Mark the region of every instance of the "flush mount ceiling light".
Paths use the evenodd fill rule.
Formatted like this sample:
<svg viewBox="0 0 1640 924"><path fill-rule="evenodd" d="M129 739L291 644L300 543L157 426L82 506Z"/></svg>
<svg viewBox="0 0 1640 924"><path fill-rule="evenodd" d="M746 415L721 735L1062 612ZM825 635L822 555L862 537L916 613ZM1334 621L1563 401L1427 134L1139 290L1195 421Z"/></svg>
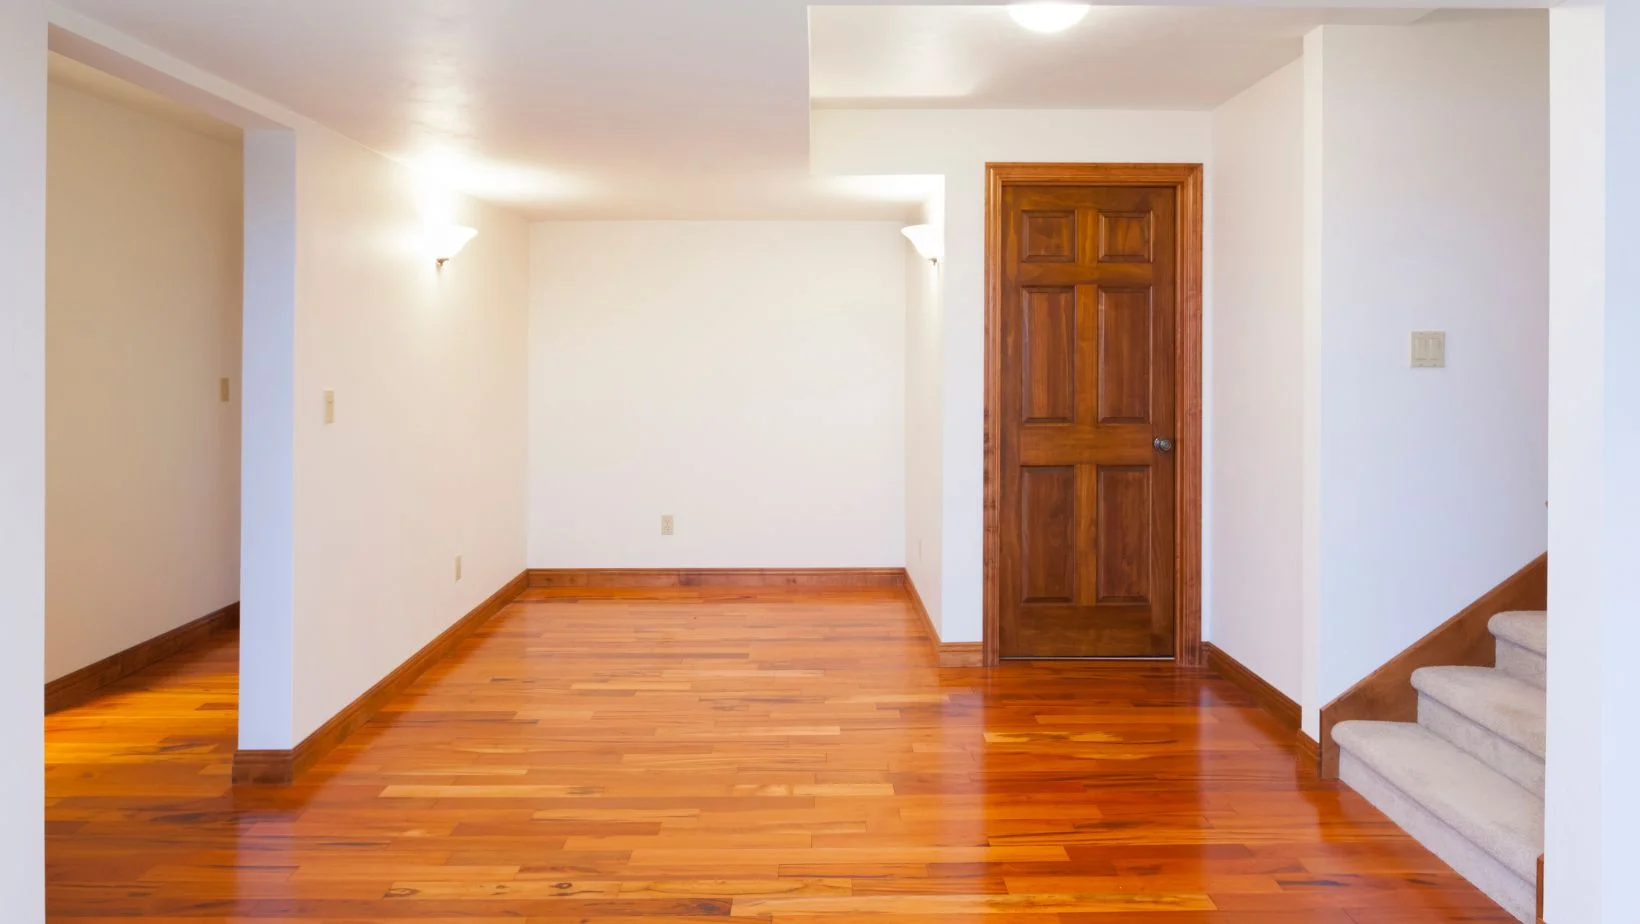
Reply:
<svg viewBox="0 0 1640 924"><path fill-rule="evenodd" d="M928 224L921 224L902 228L902 233L923 258L937 264L943 256L943 236L940 229Z"/></svg>
<svg viewBox="0 0 1640 924"><path fill-rule="evenodd" d="M1010 4L1007 10L1016 23L1027 30L1044 34L1060 33L1080 23L1090 11L1090 5L1070 2L1023 2Z"/></svg>
<svg viewBox="0 0 1640 924"><path fill-rule="evenodd" d="M457 255L478 233L476 229L453 225L431 226L427 229L429 246L438 268L442 269L446 263Z"/></svg>

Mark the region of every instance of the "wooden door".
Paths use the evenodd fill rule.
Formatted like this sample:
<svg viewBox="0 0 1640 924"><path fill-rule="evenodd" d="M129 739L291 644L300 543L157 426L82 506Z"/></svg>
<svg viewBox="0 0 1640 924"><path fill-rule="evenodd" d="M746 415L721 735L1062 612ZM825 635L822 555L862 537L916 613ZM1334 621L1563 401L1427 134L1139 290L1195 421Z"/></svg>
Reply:
<svg viewBox="0 0 1640 924"><path fill-rule="evenodd" d="M1000 197L1000 309L999 472L999 656L1006 658L1165 658L1175 652L1175 338L1177 334L1177 189L1173 187L1009 185Z"/></svg>

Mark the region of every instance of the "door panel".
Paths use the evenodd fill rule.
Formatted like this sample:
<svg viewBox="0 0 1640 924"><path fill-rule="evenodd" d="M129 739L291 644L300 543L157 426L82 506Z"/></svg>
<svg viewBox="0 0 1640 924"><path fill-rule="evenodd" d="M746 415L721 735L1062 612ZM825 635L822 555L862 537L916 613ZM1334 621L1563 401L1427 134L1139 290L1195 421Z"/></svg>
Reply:
<svg viewBox="0 0 1640 924"><path fill-rule="evenodd" d="M1070 288L1029 290L1024 293L1025 305L1023 324L1024 421L1034 423L1070 423L1075 417L1075 290Z"/></svg>
<svg viewBox="0 0 1640 924"><path fill-rule="evenodd" d="M1075 595L1075 529L1076 469L1069 466L1029 467L1021 469L1021 554L1024 578L1023 589L1024 600L1034 603L1071 602Z"/></svg>
<svg viewBox="0 0 1640 924"><path fill-rule="evenodd" d="M1001 596L999 651L1002 657L1170 657L1175 639L1174 562L1175 456L1157 448L1156 439L1174 439L1174 352L1177 260L1176 193L1172 187L1008 186L1002 196L1001 396L998 577Z"/></svg>

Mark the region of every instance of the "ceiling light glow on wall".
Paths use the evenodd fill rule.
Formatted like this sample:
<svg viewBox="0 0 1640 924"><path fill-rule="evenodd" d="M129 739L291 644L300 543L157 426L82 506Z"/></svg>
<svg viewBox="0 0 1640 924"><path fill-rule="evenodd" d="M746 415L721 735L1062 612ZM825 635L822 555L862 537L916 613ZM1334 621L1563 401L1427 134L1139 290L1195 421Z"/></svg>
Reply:
<svg viewBox="0 0 1640 924"><path fill-rule="evenodd" d="M1091 10L1088 4L1065 2L1023 2L1010 4L1007 9L1015 22L1025 29L1042 34L1052 34L1065 31L1080 23Z"/></svg>
<svg viewBox="0 0 1640 924"><path fill-rule="evenodd" d="M431 226L427 229L429 245L438 268L442 269L447 262L455 257L478 233L475 228L451 225Z"/></svg>
<svg viewBox="0 0 1640 924"><path fill-rule="evenodd" d="M903 227L902 232L921 256L937 264L944 254L943 237L940 229L928 224Z"/></svg>

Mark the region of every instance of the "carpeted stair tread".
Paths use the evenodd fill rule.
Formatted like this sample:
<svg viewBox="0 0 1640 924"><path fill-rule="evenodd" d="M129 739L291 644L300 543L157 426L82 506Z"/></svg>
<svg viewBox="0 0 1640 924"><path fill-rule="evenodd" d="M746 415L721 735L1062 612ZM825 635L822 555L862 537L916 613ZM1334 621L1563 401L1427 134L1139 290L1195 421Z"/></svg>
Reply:
<svg viewBox="0 0 1640 924"><path fill-rule="evenodd" d="M1421 726L1409 723L1348 721L1333 727L1335 742L1445 824L1482 849L1525 881L1535 881L1537 857L1542 853L1544 812L1541 799Z"/></svg>
<svg viewBox="0 0 1640 924"><path fill-rule="evenodd" d="M1542 611L1509 611L1496 614L1489 622L1489 628L1492 635L1535 653L1547 656L1547 613Z"/></svg>
<svg viewBox="0 0 1640 924"><path fill-rule="evenodd" d="M1424 667L1412 673L1412 683L1415 689L1503 739L1541 758L1545 757L1546 703L1545 692L1501 671L1490 668L1461 666Z"/></svg>

